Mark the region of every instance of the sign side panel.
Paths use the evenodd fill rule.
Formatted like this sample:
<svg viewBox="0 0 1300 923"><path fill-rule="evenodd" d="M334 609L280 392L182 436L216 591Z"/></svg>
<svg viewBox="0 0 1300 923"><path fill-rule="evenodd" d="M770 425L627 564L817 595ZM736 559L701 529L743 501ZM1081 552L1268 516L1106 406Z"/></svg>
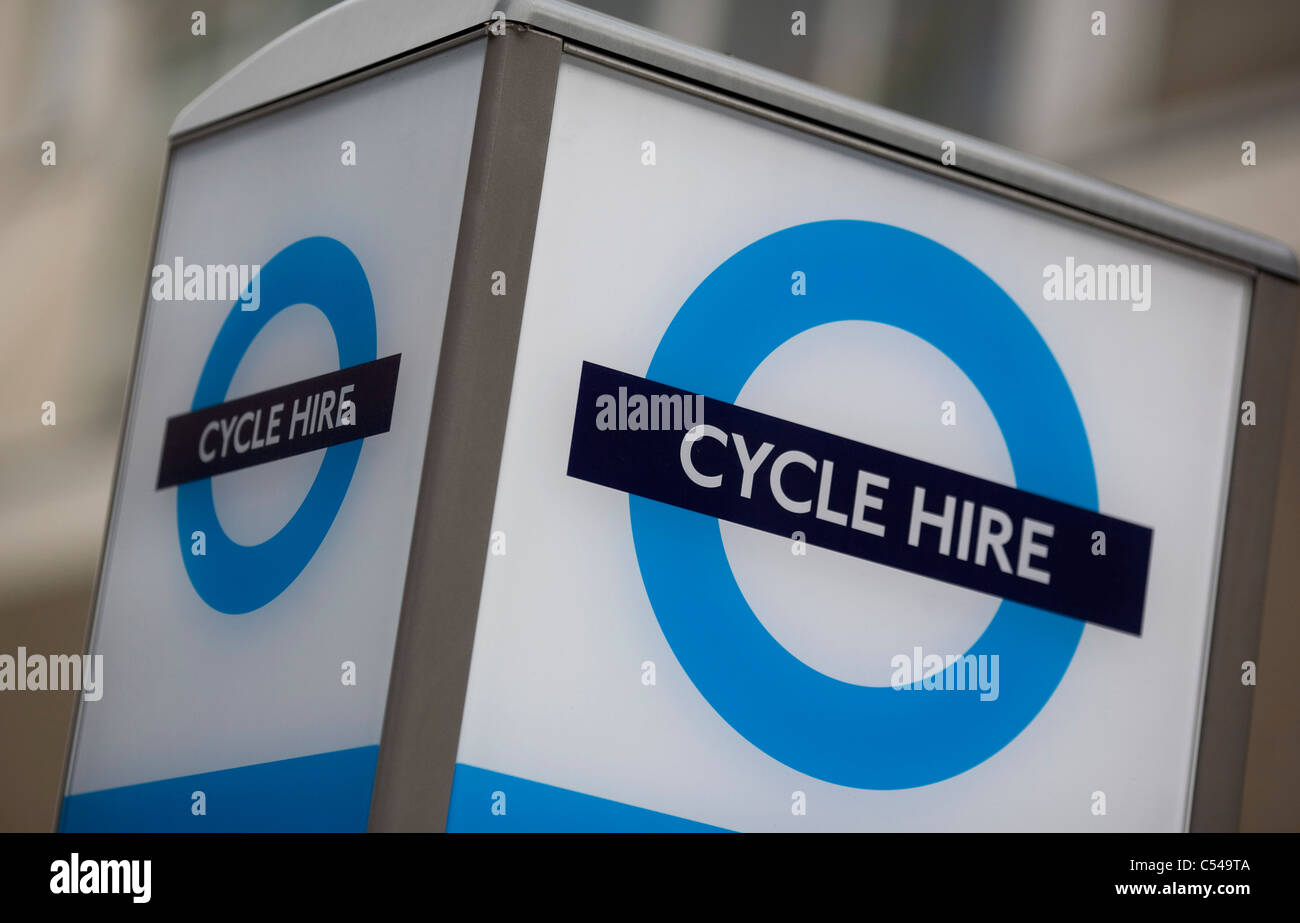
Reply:
<svg viewBox="0 0 1300 923"><path fill-rule="evenodd" d="M507 426L492 529L508 537L508 554L487 556L449 820L449 829L668 829L679 823L748 830L1181 830L1186 820L1248 316L1249 276L940 179L592 64L566 59L561 69L515 377ZM1131 522L1150 537L1150 563L1140 635L1010 605L998 597L752 529L567 476L575 411L596 428L637 429L632 393L575 408L584 361ZM790 512L832 522L853 512L852 472L830 471L815 454L785 464ZM763 462L724 432L661 471L710 491L722 454L760 466L751 490L772 492L774 460L808 445L775 445ZM931 497L917 540L958 556L963 542L954 517L949 551L942 549L943 498ZM953 688L950 657L982 657L989 688ZM1120 535L1088 536L1090 555L1126 555ZM917 502L872 487L888 509ZM723 489L745 503L740 478L717 483ZM980 565L1017 571L987 552Z"/></svg>
<svg viewBox="0 0 1300 923"><path fill-rule="evenodd" d="M427 429L483 62L483 42L467 44L181 146L172 153L167 189L90 649L103 658L102 695L81 707L61 823L63 830L362 830L366 821ZM166 421L230 402L230 419L215 412L193 448L199 464L240 455L238 470L158 488ZM271 451L310 437L311 451ZM375 368L382 359L383 380L346 371Z"/></svg>

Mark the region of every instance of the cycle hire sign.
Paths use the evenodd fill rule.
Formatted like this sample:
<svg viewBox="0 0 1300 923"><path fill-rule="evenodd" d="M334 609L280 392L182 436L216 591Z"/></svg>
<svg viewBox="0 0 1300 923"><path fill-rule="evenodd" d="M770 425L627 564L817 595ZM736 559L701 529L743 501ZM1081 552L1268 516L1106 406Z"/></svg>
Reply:
<svg viewBox="0 0 1300 923"><path fill-rule="evenodd" d="M1186 817L1248 289L1241 277L854 153L655 86L568 62L562 65L493 525L509 548L487 560L448 826L464 830L720 828L746 830L1183 829ZM1127 300L1056 299L1056 275L1118 263L1134 268ZM652 136L661 155L653 168L620 153L620 138Z"/></svg>
<svg viewBox="0 0 1300 923"><path fill-rule="evenodd" d="M104 657L104 696L82 707L60 827L65 830L365 830L428 423L483 59L482 44L449 51L179 146L173 151L91 646ZM230 266L251 269L216 297L201 285Z"/></svg>
<svg viewBox="0 0 1300 923"><path fill-rule="evenodd" d="M973 267L922 237L887 226L850 221L803 225L765 238L730 259L692 295L658 346L649 375L688 383L705 395L703 421L685 432L599 426L599 394L664 392L663 384L586 364L581 376L568 474L630 493L632 531L643 580L664 633L687 673L728 723L771 755L818 778L864 788L906 788L948 778L998 751L1038 713L1069 666L1086 620L1140 636L1151 531L1092 511L1097 495L1088 445L1067 384L1018 308ZM810 543L1003 597L997 615L966 657L999 655L1001 671L1033 678L991 704L971 682L963 696L899 696L896 690L829 681L773 642L751 611L729 567L716 523L721 518L785 537L802 531ZM765 355L804 329L844 320L885 322L928 339L962 366L995 412L1020 480L1040 493L1007 487L738 407L730 402ZM826 292L806 309L792 314L772 268L793 259L815 276ZM1003 351L990 356L967 324L997 324ZM898 291L906 266L926 268L931 291ZM880 290L865 290L874 267L858 265L853 255L868 253L896 268L876 277ZM881 755L875 741L879 734L908 743L905 759ZM737 344L745 359L712 361L721 344ZM1107 533L1111 551L1105 557L1092 554L1097 530ZM739 339L719 334L742 326L752 333ZM944 679L951 685L963 667L954 661ZM709 618L701 618L700 599L709 599ZM807 716L791 728L790 710Z"/></svg>

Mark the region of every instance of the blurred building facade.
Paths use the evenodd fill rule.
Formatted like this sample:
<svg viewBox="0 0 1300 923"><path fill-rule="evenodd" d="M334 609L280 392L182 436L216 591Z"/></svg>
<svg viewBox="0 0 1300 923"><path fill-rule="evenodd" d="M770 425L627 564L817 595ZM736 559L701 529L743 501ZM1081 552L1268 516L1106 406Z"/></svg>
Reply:
<svg viewBox="0 0 1300 923"><path fill-rule="evenodd" d="M330 0L0 0L0 273L7 282L0 319L0 650L80 650L104 526L122 412L171 120L183 105L254 50L325 7ZM1300 5L1290 0L589 0L586 5L696 45L736 56L850 95L1057 162L1187 208L1276 237L1300 251ZM1300 801L1290 787L1300 763L1300 674L1285 678L1287 655L1300 653L1300 619L1284 606L1300 598L1300 577L1279 573L1265 626L1243 822L1248 829L1300 829ZM0 830L49 828L73 700L63 693L0 698ZM1274 554L1300 561L1300 470L1283 473ZM795 37L789 28L794 9L807 14L807 35ZM56 402L57 426L40 424L44 401ZM42 142L56 142L56 166L41 165ZM1241 144L1255 142L1257 165L1241 165ZM193 10L206 13L206 36L192 34ZM1093 11L1106 13L1106 35L1092 34ZM1299 362L1290 415L1300 420Z"/></svg>

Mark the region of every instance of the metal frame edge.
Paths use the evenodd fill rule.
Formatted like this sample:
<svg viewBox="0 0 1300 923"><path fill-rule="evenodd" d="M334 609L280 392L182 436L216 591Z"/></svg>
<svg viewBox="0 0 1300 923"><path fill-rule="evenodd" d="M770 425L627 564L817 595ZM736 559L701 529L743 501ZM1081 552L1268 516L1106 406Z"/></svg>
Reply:
<svg viewBox="0 0 1300 923"><path fill-rule="evenodd" d="M311 18L260 49L184 108L173 125L172 134L183 134L269 104L489 21L498 12L512 23L537 29L716 89L937 163L943 141L955 141L962 156L950 171L993 182L1264 269L1286 279L1300 280L1300 263L1289 247L1279 241L1069 170L1057 164L821 88L764 68L683 43L639 26L559 0L464 0L451 6L423 0L381 0L351 0ZM328 55L319 49L337 35L347 36L346 48ZM270 83L270 92L252 88Z"/></svg>
<svg viewBox="0 0 1300 923"><path fill-rule="evenodd" d="M1243 425L1237 417L1223 533L1189 815L1190 832L1236 832L1240 825L1255 687L1242 684L1242 662L1258 660L1277 492L1287 420L1286 409L1297 321L1297 284L1263 272L1257 277L1251 299L1242 376L1234 413L1239 414L1242 400L1256 402L1256 425Z"/></svg>
<svg viewBox="0 0 1300 923"><path fill-rule="evenodd" d="M496 495L562 49L559 39L514 27L503 36L489 36L428 435L368 825L371 831L413 831L445 829ZM490 294L490 274L497 269L506 271L506 295Z"/></svg>

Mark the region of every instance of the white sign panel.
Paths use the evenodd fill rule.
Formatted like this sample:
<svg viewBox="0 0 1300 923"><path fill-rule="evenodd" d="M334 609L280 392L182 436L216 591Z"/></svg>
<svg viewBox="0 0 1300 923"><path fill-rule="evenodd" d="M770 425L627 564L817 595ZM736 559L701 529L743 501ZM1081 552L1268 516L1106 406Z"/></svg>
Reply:
<svg viewBox="0 0 1300 923"><path fill-rule="evenodd" d="M83 705L61 825L63 830L363 830L366 823L429 418L483 62L482 42L451 50L181 146L173 153L91 647L103 660L102 697Z"/></svg>
<svg viewBox="0 0 1300 923"><path fill-rule="evenodd" d="M700 825L739 830L1182 830L1187 822L1250 288L1247 278L585 63L565 62L561 71L516 371L448 823L450 829L672 829Z"/></svg>

